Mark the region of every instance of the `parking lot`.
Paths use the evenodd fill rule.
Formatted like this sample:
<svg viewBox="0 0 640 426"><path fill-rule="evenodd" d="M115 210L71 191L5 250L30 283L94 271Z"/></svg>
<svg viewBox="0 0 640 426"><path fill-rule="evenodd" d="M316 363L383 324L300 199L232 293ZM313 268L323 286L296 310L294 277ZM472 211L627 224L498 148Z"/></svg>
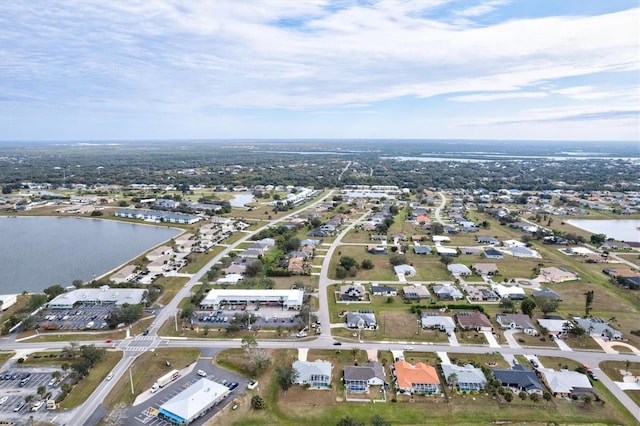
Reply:
<svg viewBox="0 0 640 426"><path fill-rule="evenodd" d="M230 394L217 405L213 407L204 415L189 425L203 425L208 419L219 411L232 401L234 397L240 394L246 389L247 381L242 377L214 366L207 360L199 360L191 373L179 379L175 382L158 391L153 397L143 403L131 408L127 413L126 425L137 426L141 424L152 426L164 426L169 424L155 416L162 405L202 378L196 372L201 369L207 373L207 379L223 384L237 383L238 385Z"/></svg>
<svg viewBox="0 0 640 426"><path fill-rule="evenodd" d="M43 330L71 330L94 329L107 329L107 319L110 318L111 310L116 308L112 305L83 305L72 309L56 309L46 310L42 312L36 327Z"/></svg>
<svg viewBox="0 0 640 426"><path fill-rule="evenodd" d="M43 418L47 415L46 405L43 404L39 409L37 414L31 410L31 404L21 404L25 402L25 398L29 395L33 396L35 402L39 400L37 391L40 386L45 386L47 393L51 392L51 399L54 399L60 393L60 383L51 384L52 376L53 371L60 371L54 367L35 367L31 368L21 367L14 367L0 372L0 418L4 420L18 420L33 415L37 418ZM22 405L17 412L13 410Z"/></svg>
<svg viewBox="0 0 640 426"><path fill-rule="evenodd" d="M240 324L242 328L249 327L253 328L272 327L283 327L296 328L300 326L301 322L299 318L296 318L299 312L291 310L283 310L279 307L269 307L261 306L256 310L256 305L243 306L245 305L226 305L222 309L211 311L197 311L194 315L194 322L201 326L208 325L212 325L218 327L226 327L233 319L246 313L250 315L250 320L245 324Z"/></svg>

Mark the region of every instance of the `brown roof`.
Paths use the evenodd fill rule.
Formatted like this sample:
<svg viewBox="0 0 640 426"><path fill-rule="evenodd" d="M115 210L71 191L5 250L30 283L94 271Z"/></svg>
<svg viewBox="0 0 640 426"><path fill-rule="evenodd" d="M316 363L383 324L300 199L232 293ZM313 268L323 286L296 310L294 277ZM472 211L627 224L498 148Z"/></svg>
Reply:
<svg viewBox="0 0 640 426"><path fill-rule="evenodd" d="M489 327L493 327L493 326L489 319L484 314L477 312L471 313L460 313L456 314L456 318L461 327L466 328L474 328Z"/></svg>

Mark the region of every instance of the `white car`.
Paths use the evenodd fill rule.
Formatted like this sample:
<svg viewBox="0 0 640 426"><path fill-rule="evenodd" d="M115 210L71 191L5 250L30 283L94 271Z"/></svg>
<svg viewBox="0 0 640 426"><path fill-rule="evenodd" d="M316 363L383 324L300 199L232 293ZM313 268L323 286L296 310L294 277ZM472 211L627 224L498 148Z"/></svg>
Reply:
<svg viewBox="0 0 640 426"><path fill-rule="evenodd" d="M407 350L413 350L413 346L404 346L404 348L402 349Z"/></svg>
<svg viewBox="0 0 640 426"><path fill-rule="evenodd" d="M8 398L9 397L5 396L1 398L0 399L0 405L4 404L8 399Z"/></svg>
<svg viewBox="0 0 640 426"><path fill-rule="evenodd" d="M113 373L109 373L106 378L106 380L111 380L113 377Z"/></svg>
<svg viewBox="0 0 640 426"><path fill-rule="evenodd" d="M197 374L202 377L206 377L207 375L207 373L205 371L201 370L197 370Z"/></svg>

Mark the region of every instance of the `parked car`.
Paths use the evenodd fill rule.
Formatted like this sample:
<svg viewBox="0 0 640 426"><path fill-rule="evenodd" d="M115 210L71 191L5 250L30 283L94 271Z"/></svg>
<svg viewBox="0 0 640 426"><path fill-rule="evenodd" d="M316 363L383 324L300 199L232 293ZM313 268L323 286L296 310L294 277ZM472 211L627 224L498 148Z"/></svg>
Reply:
<svg viewBox="0 0 640 426"><path fill-rule="evenodd" d="M19 412L26 404L26 403L22 401L17 403L16 404L13 410L15 412Z"/></svg>

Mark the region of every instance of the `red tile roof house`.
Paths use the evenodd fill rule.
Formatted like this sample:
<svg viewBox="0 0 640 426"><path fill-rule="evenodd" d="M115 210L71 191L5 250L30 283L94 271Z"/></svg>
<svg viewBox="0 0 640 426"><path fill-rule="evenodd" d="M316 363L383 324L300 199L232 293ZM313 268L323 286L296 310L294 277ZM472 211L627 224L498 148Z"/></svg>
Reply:
<svg viewBox="0 0 640 426"><path fill-rule="evenodd" d="M487 316L479 312L461 312L456 314L456 320L462 330L473 330L483 332L489 332L493 331L493 326Z"/></svg>
<svg viewBox="0 0 640 426"><path fill-rule="evenodd" d="M395 383L398 394L408 394L413 395L414 393L432 395L442 393L439 377L435 368L418 361L415 365L402 360L394 363L394 367Z"/></svg>

